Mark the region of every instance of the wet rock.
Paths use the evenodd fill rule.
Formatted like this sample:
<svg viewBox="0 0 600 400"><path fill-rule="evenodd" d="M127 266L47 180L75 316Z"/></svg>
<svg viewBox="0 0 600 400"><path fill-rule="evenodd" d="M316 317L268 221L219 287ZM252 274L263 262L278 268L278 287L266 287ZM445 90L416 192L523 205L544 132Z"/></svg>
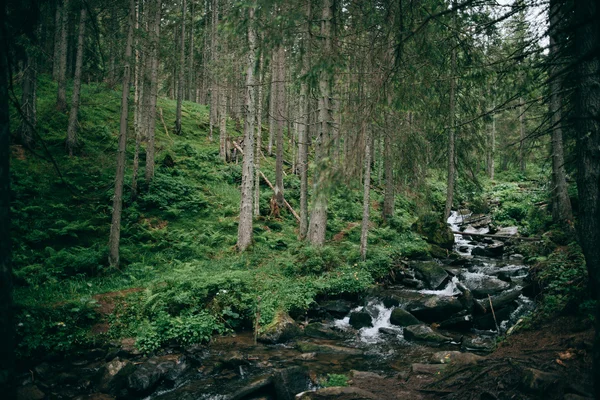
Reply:
<svg viewBox="0 0 600 400"><path fill-rule="evenodd" d="M296 394L301 392L307 389L310 381L307 367L296 366L277 371L273 378L273 381L277 400L290 400L294 399Z"/></svg>
<svg viewBox="0 0 600 400"><path fill-rule="evenodd" d="M118 356L122 358L127 358L132 356L136 356L141 354L141 352L136 348L135 343L136 342L135 338L125 338L121 340L120 345L120 349L118 353Z"/></svg>
<svg viewBox="0 0 600 400"><path fill-rule="evenodd" d="M345 300L327 300L329 301L324 301L320 303L321 308L322 308L333 316L338 318L342 318L348 314L353 308L353 304L349 301Z"/></svg>
<svg viewBox="0 0 600 400"><path fill-rule="evenodd" d="M329 327L322 323L317 322L315 323L311 323L307 325L304 329L304 335L310 337L318 339L326 339L333 340L342 339L343 335L333 330Z"/></svg>
<svg viewBox="0 0 600 400"><path fill-rule="evenodd" d="M494 242L484 247L477 246L472 249L472 255L476 256L495 257L502 257L504 250L504 243L497 241L492 241Z"/></svg>
<svg viewBox="0 0 600 400"><path fill-rule="evenodd" d="M360 329L364 327L373 327L371 315L365 311L355 311L350 314L349 324L356 329Z"/></svg>
<svg viewBox="0 0 600 400"><path fill-rule="evenodd" d="M429 253L432 257L436 258L441 259L447 258L449 254L448 249L444 249L434 244L430 245Z"/></svg>
<svg viewBox="0 0 600 400"><path fill-rule="evenodd" d="M388 335L394 336L399 334L400 332L400 331L395 329L384 327L380 327L378 331L383 334Z"/></svg>
<svg viewBox="0 0 600 400"><path fill-rule="evenodd" d="M521 254L516 253L509 256L509 260L523 260L524 258L525 257Z"/></svg>
<svg viewBox="0 0 600 400"><path fill-rule="evenodd" d="M384 377L378 374L371 372L365 371L351 370L350 373L350 377L353 379L362 379L369 380L384 379Z"/></svg>
<svg viewBox="0 0 600 400"><path fill-rule="evenodd" d="M487 298L487 296L499 293L509 288L510 284L492 276L481 274L466 273L461 275L464 285L470 290L474 297L479 298Z"/></svg>
<svg viewBox="0 0 600 400"><path fill-rule="evenodd" d="M589 397L585 396L585 397L580 395L569 393L570 394L566 394L563 398L565 400L593 400L593 397Z"/></svg>
<svg viewBox="0 0 600 400"><path fill-rule="evenodd" d="M517 307L512 306L508 306L498 310L494 305L495 315L496 319L494 321L494 316L491 312L480 317L475 318L474 323L474 327L481 330L496 330L496 323L501 326L501 322L509 319L511 314Z"/></svg>
<svg viewBox="0 0 600 400"><path fill-rule="evenodd" d="M403 309L399 308L395 308L392 312L390 316L390 322L391 324L403 327L420 324L421 322L409 312Z"/></svg>
<svg viewBox="0 0 600 400"><path fill-rule="evenodd" d="M270 376L262 376L264 377L259 377L253 380L245 386L236 391L227 398L230 400L239 400L247 397L272 385L273 383L273 378Z"/></svg>
<svg viewBox="0 0 600 400"><path fill-rule="evenodd" d="M491 301L494 309L500 309L509 305L516 301L522 293L521 289L516 288L491 297ZM490 299L486 297L487 298L475 300L478 304L478 308L487 313L491 313Z"/></svg>
<svg viewBox="0 0 600 400"><path fill-rule="evenodd" d="M464 307L459 299L453 296L440 296L434 294L430 295L422 295L417 299L412 300L406 305L405 309L421 321L430 322L437 322L444 319L448 316L462 311Z"/></svg>
<svg viewBox="0 0 600 400"><path fill-rule="evenodd" d="M420 234L424 236L429 243L434 244L445 249L452 249L454 242L454 236L450 228L440 217L437 213L430 213L420 217L413 226L413 229Z"/></svg>
<svg viewBox="0 0 600 400"><path fill-rule="evenodd" d="M505 271L501 271L495 276L500 280L509 283L511 283L512 282L511 275L509 272Z"/></svg>
<svg viewBox="0 0 600 400"><path fill-rule="evenodd" d="M443 329L450 329L460 331L468 331L472 328L473 324L473 317L469 314L465 314L463 315L459 315L455 316L443 321L438 326Z"/></svg>
<svg viewBox="0 0 600 400"><path fill-rule="evenodd" d="M418 341L434 343L445 343L451 341L451 338L445 336L437 332L433 331L433 329L428 326L424 324L419 325L414 325L404 328L404 339L412 341Z"/></svg>
<svg viewBox="0 0 600 400"><path fill-rule="evenodd" d="M316 390L317 391L310 391L304 392L296 396L296 399L303 400L377 400L380 398L367 391L353 387L329 387Z"/></svg>
<svg viewBox="0 0 600 400"><path fill-rule="evenodd" d="M135 365L126 359L122 361L118 358L106 364L105 369L99 384L100 391L107 393L114 394L118 393L120 390L126 386L128 378L135 370Z"/></svg>
<svg viewBox="0 0 600 400"><path fill-rule="evenodd" d="M94 393L92 394L75 397L74 400L115 400L115 397L112 396L107 394L101 393Z"/></svg>
<svg viewBox="0 0 600 400"><path fill-rule="evenodd" d="M134 373L131 374L128 378L128 388L139 393L146 393L153 389L157 385L163 374L162 372L155 363L147 362L138 366Z"/></svg>
<svg viewBox="0 0 600 400"><path fill-rule="evenodd" d="M413 263L410 265L413 270L414 268L416 277L422 280L427 288L430 289L435 290L443 286L449 277L447 272L438 264L432 261L433 262L425 262Z"/></svg>
<svg viewBox="0 0 600 400"><path fill-rule="evenodd" d="M422 374L433 375L437 374L443 370L447 367L447 365L441 364L431 364L415 363L411 365L411 371L416 374Z"/></svg>
<svg viewBox="0 0 600 400"><path fill-rule="evenodd" d="M41 400L45 398L45 395L36 385L31 384L17 388L17 400Z"/></svg>
<svg viewBox="0 0 600 400"><path fill-rule="evenodd" d="M309 353L338 354L359 355L364 353L360 350L359 349L325 344L318 344L310 342L299 342L296 344L296 348L303 353Z"/></svg>
<svg viewBox="0 0 600 400"><path fill-rule="evenodd" d="M556 390L562 383L561 375L553 373L544 372L533 368L524 368L521 380L521 386L523 390L529 393L542 396Z"/></svg>
<svg viewBox="0 0 600 400"><path fill-rule="evenodd" d="M478 337L470 338L464 338L462 344L461 349L465 351L476 351L485 353L493 351L496 347L496 342L495 338L491 337L483 336Z"/></svg>
<svg viewBox="0 0 600 400"><path fill-rule="evenodd" d="M422 281L419 280L414 278L404 278L399 282L403 285L407 287L417 289L415 290L420 290L424 288L425 287Z"/></svg>
<svg viewBox="0 0 600 400"><path fill-rule="evenodd" d="M264 328L263 332L259 335L257 339L262 342L275 344L279 343L283 343L302 334L301 330L293 319L285 312L279 312L274 318L273 322Z"/></svg>
<svg viewBox="0 0 600 400"><path fill-rule="evenodd" d="M466 352L454 351L443 351L441 352L436 352L431 356L430 361L433 364L443 364L462 365L475 364L484 358L483 357L470 353Z"/></svg>
<svg viewBox="0 0 600 400"><path fill-rule="evenodd" d="M459 251L464 253L468 251L469 249L469 247L465 245L462 245L458 247L458 249Z"/></svg>

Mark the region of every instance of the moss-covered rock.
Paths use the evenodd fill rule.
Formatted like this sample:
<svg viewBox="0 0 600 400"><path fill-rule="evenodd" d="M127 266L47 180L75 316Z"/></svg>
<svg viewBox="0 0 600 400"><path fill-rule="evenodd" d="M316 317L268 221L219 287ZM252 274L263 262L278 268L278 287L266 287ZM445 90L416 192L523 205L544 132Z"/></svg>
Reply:
<svg viewBox="0 0 600 400"><path fill-rule="evenodd" d="M437 213L429 213L420 216L413 226L413 230L424 236L429 243L436 245L444 249L451 249L454 244L454 236L450 228L441 218Z"/></svg>
<svg viewBox="0 0 600 400"><path fill-rule="evenodd" d="M394 325L405 327L407 326L416 325L422 323L418 319L411 314L405 310L400 308L395 308L392 312L390 318L390 323Z"/></svg>
<svg viewBox="0 0 600 400"><path fill-rule="evenodd" d="M276 315L271 324L265 327L257 339L262 342L275 344L278 343L284 343L302 334L301 330L295 322L287 313L280 311Z"/></svg>
<svg viewBox="0 0 600 400"><path fill-rule="evenodd" d="M438 264L432 261L430 262L416 262L411 264L411 267L415 272L416 277L422 280L427 288L435 290L441 287L446 281L449 277L448 273Z"/></svg>
<svg viewBox="0 0 600 400"><path fill-rule="evenodd" d="M428 326L424 324L414 325L405 328L404 333L404 339L411 341L417 341L442 344L451 341L451 338L445 336L435 331Z"/></svg>

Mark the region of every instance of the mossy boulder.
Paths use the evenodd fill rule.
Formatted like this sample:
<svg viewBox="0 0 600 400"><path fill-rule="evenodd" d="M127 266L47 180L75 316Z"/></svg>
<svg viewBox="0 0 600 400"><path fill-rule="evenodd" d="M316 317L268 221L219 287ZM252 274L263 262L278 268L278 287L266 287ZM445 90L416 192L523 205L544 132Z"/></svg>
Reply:
<svg viewBox="0 0 600 400"><path fill-rule="evenodd" d="M410 264L411 268L415 271L415 276L423 281L426 287L426 288L435 290L440 288L446 281L449 277L448 273L444 270L442 266L433 261L428 262L417 262Z"/></svg>
<svg viewBox="0 0 600 400"><path fill-rule="evenodd" d="M437 343L438 344L450 342L452 339L434 331L433 329L428 326L424 324L414 325L405 328L404 333L404 337L406 340L413 341L433 343Z"/></svg>
<svg viewBox="0 0 600 400"><path fill-rule="evenodd" d="M333 330L329 327L322 323L317 322L311 323L307 325L304 329L304 335L312 338L321 339L325 339L334 340L341 339L343 335Z"/></svg>
<svg viewBox="0 0 600 400"><path fill-rule="evenodd" d="M371 316L368 312L364 311L355 311L350 314L349 324L356 329L360 329L364 327L372 327L373 325Z"/></svg>
<svg viewBox="0 0 600 400"><path fill-rule="evenodd" d="M454 242L454 236L450 228L437 213L429 213L420 216L413 226L413 230L425 237L428 242L444 249L452 249Z"/></svg>
<svg viewBox="0 0 600 400"><path fill-rule="evenodd" d="M302 334L301 330L295 322L287 313L280 311L276 315L272 322L264 328L262 332L257 339L262 342L274 344L286 342Z"/></svg>
<svg viewBox="0 0 600 400"><path fill-rule="evenodd" d="M420 324L421 322L415 317L407 311L403 309L399 308L395 308L392 312L390 318L390 323L394 325L403 327Z"/></svg>

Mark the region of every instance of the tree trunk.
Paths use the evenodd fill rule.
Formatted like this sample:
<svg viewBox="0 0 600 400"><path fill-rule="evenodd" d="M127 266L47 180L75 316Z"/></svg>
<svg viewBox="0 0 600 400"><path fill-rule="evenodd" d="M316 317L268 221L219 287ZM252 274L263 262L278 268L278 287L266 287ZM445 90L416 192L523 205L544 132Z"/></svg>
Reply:
<svg viewBox="0 0 600 400"><path fill-rule="evenodd" d="M525 111L524 108L524 101L521 96L519 99L519 126L520 138L519 153L520 169L522 173L526 173L526 167L525 146L525 139L524 116Z"/></svg>
<svg viewBox="0 0 600 400"><path fill-rule="evenodd" d="M158 84L159 55L158 50L160 33L161 13L162 0L155 0L154 9L151 33L152 42L151 51L151 75L148 118L147 139L145 175L146 184L149 184L154 176L155 138L156 106L157 102Z"/></svg>
<svg viewBox="0 0 600 400"><path fill-rule="evenodd" d="M85 34L86 12L86 7L84 3L82 5L80 16L76 61L75 74L73 84L73 88L71 109L69 115L69 119L66 144L69 156L72 156L74 151L78 146L77 132L78 118L78 114L80 102L81 79L83 58Z"/></svg>
<svg viewBox="0 0 600 400"><path fill-rule="evenodd" d="M328 190L331 185L329 173L326 163L329 148L331 121L332 121L329 103L330 99L330 72L327 67L320 71L320 92L321 96L319 99L319 136L317 140L317 146L315 158L317 163L313 184L314 199L311 214L308 232L308 239L311 244L316 246L320 246L324 244L327 224ZM329 61L332 55L331 34L332 4L330 0L324 0L323 3L321 27L321 37L324 38L323 55L324 60Z"/></svg>
<svg viewBox="0 0 600 400"><path fill-rule="evenodd" d="M366 260L369 223L370 199L370 186L371 164L371 139L369 130L366 126L366 121L363 121L362 126L363 135L365 139L365 150L364 173L363 212L361 231L360 248L361 260Z"/></svg>
<svg viewBox="0 0 600 400"><path fill-rule="evenodd" d="M143 87L142 68L145 58L144 53L139 50L141 41L138 35L134 33L135 46L134 91L134 124L135 144L132 173L131 194L132 201L136 199L138 191L137 187L139 170L139 154L141 146L142 134L142 118L144 111L142 104L143 100ZM138 32L143 13L140 2L136 2L135 28L135 32Z"/></svg>
<svg viewBox="0 0 600 400"><path fill-rule="evenodd" d="M220 148L220 155L222 159L226 162L230 160L229 150L229 146L228 142L229 140L226 128L227 102L226 88L221 88L219 95L219 107L218 114L219 126Z"/></svg>
<svg viewBox="0 0 600 400"><path fill-rule="evenodd" d="M36 107L37 95L37 58L35 49L29 48L26 55L26 61L23 74L22 86L21 109L24 115L24 119L21 123L19 130L20 139L22 144L28 147L33 143L34 132L37 122L37 111Z"/></svg>
<svg viewBox="0 0 600 400"><path fill-rule="evenodd" d="M269 132L267 152L270 157L272 154L273 140L276 128L276 111L277 107L278 87L277 79L278 73L278 52L276 48L272 53L271 72L271 82L269 96L270 101L269 106Z"/></svg>
<svg viewBox="0 0 600 400"><path fill-rule="evenodd" d="M244 251L251 244L253 235L252 234L253 189L254 181L253 169L254 155L254 132L255 110L255 92L254 71L256 60L256 36L254 24L254 6L248 9L248 42L249 46L247 66L246 85L246 106L244 136L244 149L242 173L240 216L238 230L238 236L237 247L239 251Z"/></svg>
<svg viewBox="0 0 600 400"><path fill-rule="evenodd" d="M550 105L550 109L552 125L552 140L551 144L552 158L552 179L553 185L552 200L552 215L554 223L566 224L573 219L570 201L567 190L566 175L564 165L564 153L562 135L562 98L560 93L561 85L557 67L553 67L550 72L551 76L550 88L551 92ZM556 36L558 35L557 26L560 18L559 9L560 5L556 0L552 0L550 4L550 55L554 66L557 62L558 45Z"/></svg>
<svg viewBox="0 0 600 400"><path fill-rule="evenodd" d="M300 178L300 207L299 240L305 240L308 229L308 143L309 108L308 85L306 77L310 67L310 32L311 2L306 2L306 22L305 31L303 34L302 45L303 49L302 54L302 62L299 105L300 105L298 132L298 166Z"/></svg>
<svg viewBox="0 0 600 400"><path fill-rule="evenodd" d="M58 79L58 90L56 107L59 112L65 112L67 108L66 97L66 81L67 59L67 49L68 43L67 39L69 10L69 0L63 0L62 11L61 31L60 48L60 61Z"/></svg>
<svg viewBox="0 0 600 400"><path fill-rule="evenodd" d="M119 268L119 249L122 206L122 199L126 157L126 142L128 123L128 103L130 87L131 64L135 11L135 0L130 0L128 24L128 32L124 60L122 89L120 127L118 143L117 162L113 203L112 218L109 241L109 265L115 268Z"/></svg>
<svg viewBox="0 0 600 400"><path fill-rule="evenodd" d="M14 319L12 269L10 231L11 224L10 217L11 196L10 183L10 135L8 77L9 66L8 61L9 48L7 48L8 40L6 36L6 3L1 3L0 8L0 55L0 385L6 398L17 398L14 389L17 385L14 384L15 360Z"/></svg>
<svg viewBox="0 0 600 400"><path fill-rule="evenodd" d="M194 44L195 6L195 0L190 0L190 28L189 26L190 33L190 39L188 59L188 79L187 86L188 92L187 101L196 101L194 79Z"/></svg>
<svg viewBox="0 0 600 400"><path fill-rule="evenodd" d="M492 121L491 122L487 137L486 162L486 171L488 176L490 180L494 180L495 160L495 133L496 125L494 108L495 110L495 99L492 106L491 117ZM495 94L493 93L489 93L492 98Z"/></svg>
<svg viewBox="0 0 600 400"><path fill-rule="evenodd" d="M276 49L277 59L276 67L277 75L276 117L277 121L276 152L276 179L274 196L278 206L281 208L284 206L283 202L284 198L283 189L283 162L284 140L283 133L284 129L285 103L285 87L284 83L285 77L285 51L283 45L281 45Z"/></svg>
<svg viewBox="0 0 600 400"><path fill-rule="evenodd" d="M209 141L212 142L214 137L214 128L218 123L218 108L220 103L219 98L219 89L217 83L216 69L217 57L217 37L218 15L218 0L212 0L211 27L210 53L212 62L210 76L210 104Z"/></svg>
<svg viewBox="0 0 600 400"><path fill-rule="evenodd" d="M450 96L449 115L450 113L448 132L448 148L447 191L447 195L444 214L444 221L446 221L450 215L453 202L455 178L455 103L456 81L455 72L456 74L456 47L453 47L451 57L451 71ZM453 8L456 3L454 2Z"/></svg>
<svg viewBox="0 0 600 400"><path fill-rule="evenodd" d="M254 216L258 217L260 214L260 164L262 152L262 93L263 73L264 59L261 53L259 64L258 75L259 83L258 81L257 97L256 101L257 105L255 114L257 123L256 129L255 150L255 177L254 184L255 188L254 197Z"/></svg>
<svg viewBox="0 0 600 400"><path fill-rule="evenodd" d="M579 238L586 261L589 277L590 293L597 299L596 332L594 342L592 380L595 384L596 398L600 398L600 324L600 303L599 298L600 280L600 212L600 54L598 47L600 40L600 31L597 24L600 12L597 1L593 0L582 0L575 3L575 36L572 43L575 48L575 59L580 60L576 68L576 89L574 97L574 130L577 134L576 146L578 174L577 181L579 204L578 226Z"/></svg>
<svg viewBox="0 0 600 400"><path fill-rule="evenodd" d="M52 77L54 81L58 81L60 68L61 40L62 35L61 34L62 30L61 17L61 6L60 2L56 2L55 18L54 33L54 42L52 72Z"/></svg>
<svg viewBox="0 0 600 400"><path fill-rule="evenodd" d="M178 70L178 81L177 100L176 113L175 130L175 134L179 135L182 133L181 130L182 106L184 87L184 80L185 58L185 22L186 0L182 0L181 28L180 55Z"/></svg>
<svg viewBox="0 0 600 400"><path fill-rule="evenodd" d="M393 142L392 137L394 130L394 128L388 119L386 126L387 130L384 134L384 144L383 155L385 178L385 187L383 211L383 221L388 222L394 213L395 201L393 169L393 164L394 162L392 148ZM388 112L392 109L392 96L390 91L387 96Z"/></svg>

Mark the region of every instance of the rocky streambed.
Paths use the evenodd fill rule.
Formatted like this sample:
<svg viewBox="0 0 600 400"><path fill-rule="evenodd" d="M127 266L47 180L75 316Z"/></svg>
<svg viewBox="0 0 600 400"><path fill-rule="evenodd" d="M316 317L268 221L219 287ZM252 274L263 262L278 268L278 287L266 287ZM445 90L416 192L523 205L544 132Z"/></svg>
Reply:
<svg viewBox="0 0 600 400"><path fill-rule="evenodd" d="M488 218L455 211L448 221L452 230L464 232L455 236L454 252L443 258L407 261L397 268L388 285L377 288L359 301L340 299L321 300L300 322L282 314L277 325L260 337L257 345L251 332L216 338L208 346L193 346L186 349L168 349L152 356L139 355L131 341L91 350L66 360L49 360L40 364L21 377L20 398L25 399L180 399L218 399L373 398L377 396L355 389L321 389L328 374L344 374L356 379L374 379L396 375L402 379L414 374L436 374L448 364L471 364L495 348L497 334L507 332L534 305L528 297L527 268L518 254L511 254L507 240L502 241L474 235L489 233ZM502 230L502 236L509 237L517 234L516 228Z"/></svg>

